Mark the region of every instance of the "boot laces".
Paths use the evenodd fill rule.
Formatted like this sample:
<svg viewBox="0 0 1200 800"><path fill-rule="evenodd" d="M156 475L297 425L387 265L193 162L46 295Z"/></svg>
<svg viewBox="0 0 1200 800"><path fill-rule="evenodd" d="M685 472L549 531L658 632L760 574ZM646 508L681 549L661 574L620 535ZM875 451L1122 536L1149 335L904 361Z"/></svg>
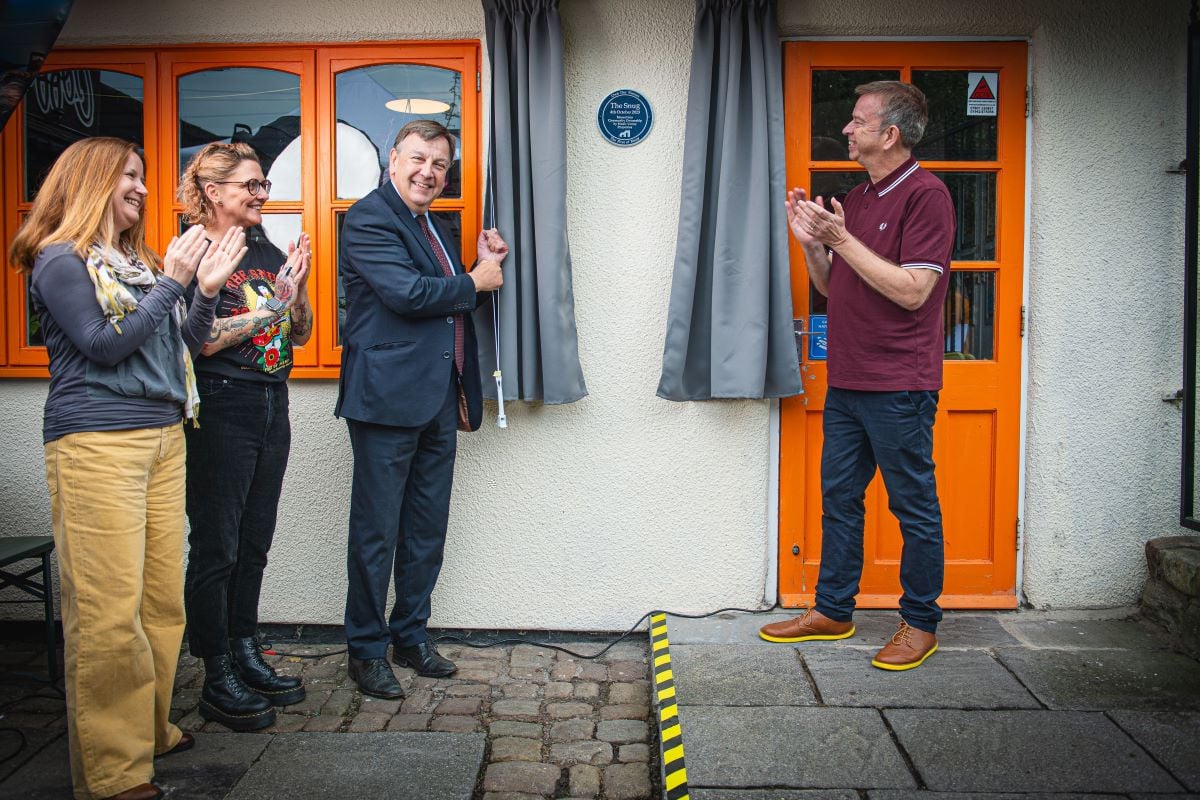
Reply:
<svg viewBox="0 0 1200 800"><path fill-rule="evenodd" d="M898 630L893 635L891 640L894 645L901 645L911 643L912 629L907 623L902 621L899 626Z"/></svg>

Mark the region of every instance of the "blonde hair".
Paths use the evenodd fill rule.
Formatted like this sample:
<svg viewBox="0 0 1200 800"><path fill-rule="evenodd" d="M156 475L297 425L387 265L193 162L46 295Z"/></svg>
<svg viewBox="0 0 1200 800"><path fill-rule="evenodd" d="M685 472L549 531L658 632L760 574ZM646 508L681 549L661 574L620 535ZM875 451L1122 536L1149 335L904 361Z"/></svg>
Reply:
<svg viewBox="0 0 1200 800"><path fill-rule="evenodd" d="M38 255L51 244L70 243L77 255L85 259L88 248L96 241L106 245L112 241L114 230L111 199L130 155L135 154L144 161L144 156L134 143L114 137L91 137L72 143L55 161L35 198L29 215L13 239L9 251L11 262L18 270L31 271ZM156 269L162 261L145 242L144 205L134 225L121 233L117 242L118 247L133 249L142 261Z"/></svg>
<svg viewBox="0 0 1200 800"><path fill-rule="evenodd" d="M204 183L226 180L244 160L262 164L250 145L241 142L235 143L214 142L202 147L188 162L181 177L177 196L183 207L186 222L208 225L215 221L216 210L204 190Z"/></svg>

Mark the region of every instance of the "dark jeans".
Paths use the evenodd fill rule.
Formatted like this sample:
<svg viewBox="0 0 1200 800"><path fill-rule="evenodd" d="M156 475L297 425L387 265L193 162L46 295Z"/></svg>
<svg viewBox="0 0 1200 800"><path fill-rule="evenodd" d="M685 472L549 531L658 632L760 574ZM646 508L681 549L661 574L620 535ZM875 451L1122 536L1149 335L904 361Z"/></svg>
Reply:
<svg viewBox="0 0 1200 800"><path fill-rule="evenodd" d="M190 551L185 580L185 602L190 653L198 658L228 653L228 639L256 636L259 594L276 523L278 502L290 448L287 384L197 376L201 405L198 429L185 424L187 440L186 508L190 524Z"/></svg>
<svg viewBox="0 0 1200 800"><path fill-rule="evenodd" d="M821 470L823 504L821 560L815 607L821 614L838 621L850 621L863 567L865 491L878 465L886 487L890 509L899 521L903 542L900 569L901 617L915 628L934 633L943 614L936 602L942 591L944 566L942 520L934 473L932 432L939 393L927 391L873 392L829 388L827 393L823 415L823 444Z"/></svg>
<svg viewBox="0 0 1200 800"><path fill-rule="evenodd" d="M345 623L349 654L360 659L385 657L389 641L398 646L410 646L427 640L426 626L431 610L431 596L442 565L457 442L457 390L453 378L441 409L428 424L418 427L399 427L347 420L354 459L347 557L347 596ZM385 619L387 592L394 569L395 602L391 614Z"/></svg>

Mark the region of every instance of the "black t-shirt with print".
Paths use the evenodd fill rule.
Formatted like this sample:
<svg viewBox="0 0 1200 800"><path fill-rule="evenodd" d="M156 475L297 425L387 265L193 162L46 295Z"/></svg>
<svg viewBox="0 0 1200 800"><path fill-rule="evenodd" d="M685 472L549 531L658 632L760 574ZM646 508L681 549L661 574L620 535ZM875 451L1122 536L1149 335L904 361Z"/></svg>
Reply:
<svg viewBox="0 0 1200 800"><path fill-rule="evenodd" d="M195 371L202 375L268 382L281 382L287 379L293 362L292 345L290 340L291 320L289 311L266 327L256 330L252 336L239 344L228 347L210 356L196 356ZM259 227L247 229L247 254L222 288L216 310L217 319L253 312L263 300L274 296L276 274L286 261L286 255L271 243ZM194 281L189 291L194 291Z"/></svg>

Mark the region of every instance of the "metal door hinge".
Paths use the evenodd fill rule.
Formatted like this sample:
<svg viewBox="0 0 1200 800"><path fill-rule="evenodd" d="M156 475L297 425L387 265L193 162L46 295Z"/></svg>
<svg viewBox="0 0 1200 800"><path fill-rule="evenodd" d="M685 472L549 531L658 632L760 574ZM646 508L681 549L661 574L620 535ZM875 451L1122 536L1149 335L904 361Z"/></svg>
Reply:
<svg viewBox="0 0 1200 800"><path fill-rule="evenodd" d="M1020 323L1019 332L1021 337L1025 337L1026 327L1026 306L1023 304L1020 308Z"/></svg>
<svg viewBox="0 0 1200 800"><path fill-rule="evenodd" d="M1031 86L1027 84L1025 95L1025 117L1028 118L1031 116Z"/></svg>
<svg viewBox="0 0 1200 800"><path fill-rule="evenodd" d="M1015 521L1015 539L1016 549L1019 553L1021 549L1022 530L1021 525L1021 521L1018 516Z"/></svg>
<svg viewBox="0 0 1200 800"><path fill-rule="evenodd" d="M481 91L481 73L477 70L476 77L476 91L479 92Z"/></svg>

